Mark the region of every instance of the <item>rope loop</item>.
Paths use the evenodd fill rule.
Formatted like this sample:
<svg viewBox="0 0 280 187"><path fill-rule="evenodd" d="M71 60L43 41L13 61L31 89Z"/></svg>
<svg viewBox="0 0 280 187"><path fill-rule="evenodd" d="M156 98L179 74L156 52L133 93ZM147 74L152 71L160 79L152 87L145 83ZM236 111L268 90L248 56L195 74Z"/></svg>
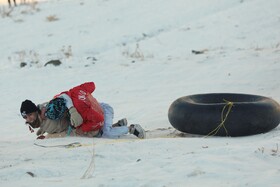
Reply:
<svg viewBox="0 0 280 187"><path fill-rule="evenodd" d="M213 130L204 137L213 136L215 136L219 131L222 127L223 127L226 133L226 136L228 136L228 132L225 126L225 123L228 117L229 113L230 113L233 106L233 102L225 100L224 98L223 100L225 103L225 105L222 110L221 115L221 123ZM225 112L226 110L226 114Z"/></svg>

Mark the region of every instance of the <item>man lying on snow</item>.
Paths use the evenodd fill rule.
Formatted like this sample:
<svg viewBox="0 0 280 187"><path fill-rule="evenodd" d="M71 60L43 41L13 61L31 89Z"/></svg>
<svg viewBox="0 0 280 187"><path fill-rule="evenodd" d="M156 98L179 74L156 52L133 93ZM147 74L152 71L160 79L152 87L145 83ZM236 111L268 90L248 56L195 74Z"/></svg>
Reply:
<svg viewBox="0 0 280 187"><path fill-rule="evenodd" d="M113 124L113 118L114 112L112 107L105 103L98 103L96 99L91 95L95 88L95 84L92 82L86 82L56 96L49 102L44 103L37 106L30 100L26 100L22 102L20 110L22 116L26 121L29 126L30 131L33 132L35 127L40 129L37 132L38 139L57 137L72 136L100 137L115 138L127 134L128 132L140 138L145 138L145 131L139 124L131 124L128 128L127 121L125 118L118 121L117 123ZM44 136L45 132L48 135Z"/></svg>

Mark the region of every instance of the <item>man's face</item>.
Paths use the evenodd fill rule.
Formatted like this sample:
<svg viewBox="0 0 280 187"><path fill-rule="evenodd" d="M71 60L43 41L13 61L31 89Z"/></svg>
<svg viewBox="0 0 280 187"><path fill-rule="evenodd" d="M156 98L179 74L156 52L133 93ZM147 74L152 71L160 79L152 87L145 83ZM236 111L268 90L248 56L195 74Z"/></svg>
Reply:
<svg viewBox="0 0 280 187"><path fill-rule="evenodd" d="M26 123L30 125L34 128L38 128L40 125L38 122L39 118L38 120L38 112L34 112L27 114L24 116L23 117L26 121Z"/></svg>

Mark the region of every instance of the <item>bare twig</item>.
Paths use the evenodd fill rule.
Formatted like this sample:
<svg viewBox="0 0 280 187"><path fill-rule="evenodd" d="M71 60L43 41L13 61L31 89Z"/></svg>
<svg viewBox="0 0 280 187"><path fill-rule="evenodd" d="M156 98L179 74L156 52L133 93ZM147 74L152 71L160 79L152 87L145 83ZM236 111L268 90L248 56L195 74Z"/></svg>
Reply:
<svg viewBox="0 0 280 187"><path fill-rule="evenodd" d="M92 143L92 154L91 161L88 168L87 169L81 178L82 179L88 179L92 177L94 170L94 162L95 154L94 143Z"/></svg>

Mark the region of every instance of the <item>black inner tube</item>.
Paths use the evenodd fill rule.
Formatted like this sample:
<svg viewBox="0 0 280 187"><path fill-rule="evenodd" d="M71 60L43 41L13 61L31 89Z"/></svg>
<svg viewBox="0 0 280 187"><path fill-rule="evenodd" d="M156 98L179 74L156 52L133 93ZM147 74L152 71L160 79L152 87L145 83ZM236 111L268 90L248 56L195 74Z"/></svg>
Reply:
<svg viewBox="0 0 280 187"><path fill-rule="evenodd" d="M168 117L170 122L173 127L180 131L188 133L204 135L229 136L243 136L257 134L266 132L276 127L280 122L280 107L278 103L272 99L267 97L256 95L229 93L212 93L210 94L201 94L182 97L174 101L169 108ZM220 124L224 125L216 133L212 133Z"/></svg>

